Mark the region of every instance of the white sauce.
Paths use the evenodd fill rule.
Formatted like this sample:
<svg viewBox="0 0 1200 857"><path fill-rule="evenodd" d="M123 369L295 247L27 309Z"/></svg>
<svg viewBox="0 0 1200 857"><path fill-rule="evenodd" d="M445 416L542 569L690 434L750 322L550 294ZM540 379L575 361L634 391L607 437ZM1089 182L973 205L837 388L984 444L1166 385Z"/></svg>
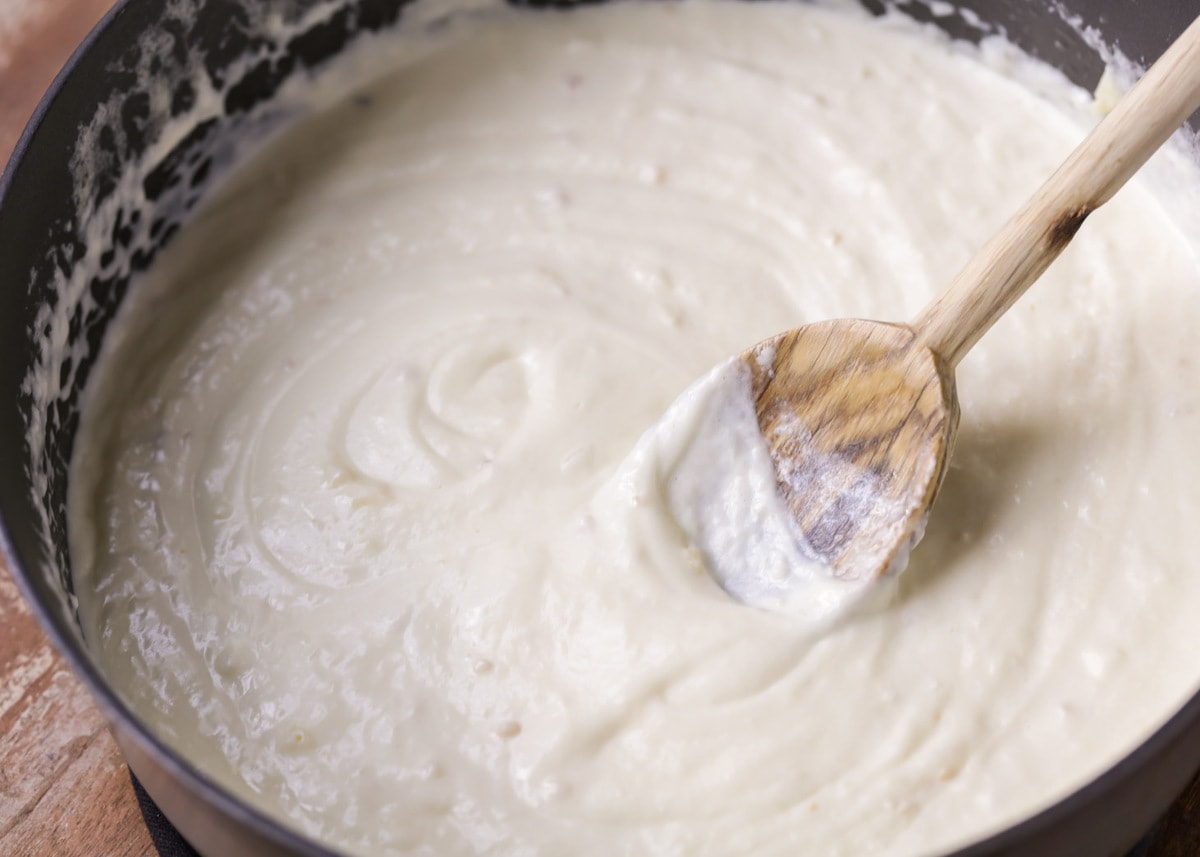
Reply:
<svg viewBox="0 0 1200 857"><path fill-rule="evenodd" d="M218 195L131 295L91 387L73 468L72 551L84 621L103 668L150 727L236 793L321 840L355 854L927 856L1019 821L1102 771L1172 713L1200 682L1198 539L1200 394L1193 345L1200 300L1196 256L1151 196L1135 184L1093 218L1053 271L973 352L958 371L964 418L955 463L926 536L884 608L845 617L821 633L789 614L741 607L706 573L702 556L789 549L779 532L701 531L707 487L694 463L718 452L713 434L688 447L712 400L693 396L673 411L679 430L637 441L692 381L748 346L784 329L828 317L910 318L1072 147L1083 131L1084 98L1059 81L1056 103L993 71L974 52L887 22L794 4L693 2L593 8L564 15L508 11L442 28L439 49L397 53L397 72L276 143ZM724 448L756 474L753 446Z"/></svg>
<svg viewBox="0 0 1200 857"><path fill-rule="evenodd" d="M787 612L795 629L822 630L854 609L880 600L891 588L871 574L857 580L835 579L833 568L819 557L793 518L776 487L777 474L756 416L749 369L740 359L721 363L683 394L645 436L619 469L615 481L638 496L663 495L664 510L696 549L697 557L727 592L744 604ZM767 346L759 354L769 365L774 349Z"/></svg>

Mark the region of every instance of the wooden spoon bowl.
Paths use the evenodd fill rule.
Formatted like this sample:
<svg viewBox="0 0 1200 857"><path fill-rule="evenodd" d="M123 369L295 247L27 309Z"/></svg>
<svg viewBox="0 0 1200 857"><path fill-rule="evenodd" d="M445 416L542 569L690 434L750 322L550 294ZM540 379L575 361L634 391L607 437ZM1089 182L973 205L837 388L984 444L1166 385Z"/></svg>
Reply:
<svg viewBox="0 0 1200 857"><path fill-rule="evenodd" d="M928 511L942 483L953 448L959 417L953 370L907 326L861 320L834 320L808 325L759 344L741 357L749 367L758 423L772 453L779 492L791 512L811 554L830 567L834 576L846 579L903 569L912 547L923 534Z"/></svg>

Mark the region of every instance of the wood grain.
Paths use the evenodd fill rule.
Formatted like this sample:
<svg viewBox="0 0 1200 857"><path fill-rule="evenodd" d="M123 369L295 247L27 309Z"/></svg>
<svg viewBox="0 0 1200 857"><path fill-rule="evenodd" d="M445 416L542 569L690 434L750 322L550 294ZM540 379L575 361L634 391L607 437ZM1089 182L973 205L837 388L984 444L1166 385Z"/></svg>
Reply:
<svg viewBox="0 0 1200 857"><path fill-rule="evenodd" d="M940 488L953 447L959 412L952 371L905 326L856 320L818 322L783 334L753 348L741 358L750 371L758 424L770 452L780 494L804 536L807 548L836 577L850 581L902 571L910 550L923 533L926 516Z"/></svg>
<svg viewBox="0 0 1200 857"><path fill-rule="evenodd" d="M128 780L128 774L102 719L86 692L49 646L0 560L0 855L17 857L153 857L155 851L144 828ZM110 0L0 0L0 19L20 5L37 6L16 38L0 32L0 160L6 160L39 96L74 47L109 6ZM1200 853L1200 776L1158 827L1143 857L1197 857Z"/></svg>
<svg viewBox="0 0 1200 857"><path fill-rule="evenodd" d="M102 718L85 689L51 649L4 568L0 570L0 855L60 855L64 857L95 857L100 854L148 857L154 853L131 790L128 772Z"/></svg>

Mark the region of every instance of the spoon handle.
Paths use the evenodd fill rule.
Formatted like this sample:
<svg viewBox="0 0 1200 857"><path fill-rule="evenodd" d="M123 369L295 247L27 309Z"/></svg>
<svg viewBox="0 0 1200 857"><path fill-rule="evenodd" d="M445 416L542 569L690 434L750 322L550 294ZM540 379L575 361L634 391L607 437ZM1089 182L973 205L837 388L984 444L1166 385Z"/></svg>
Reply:
<svg viewBox="0 0 1200 857"><path fill-rule="evenodd" d="M1200 108L1200 18L1196 19L1022 208L961 270L946 290L920 313L911 325L919 339L952 368L1063 251L1089 214L1110 199L1193 112Z"/></svg>

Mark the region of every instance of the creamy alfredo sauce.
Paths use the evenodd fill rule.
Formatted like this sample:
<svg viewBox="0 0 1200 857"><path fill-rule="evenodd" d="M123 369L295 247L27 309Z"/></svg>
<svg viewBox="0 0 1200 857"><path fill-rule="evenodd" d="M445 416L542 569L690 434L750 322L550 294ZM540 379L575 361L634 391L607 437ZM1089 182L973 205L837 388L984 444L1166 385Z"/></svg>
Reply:
<svg viewBox="0 0 1200 857"><path fill-rule="evenodd" d="M522 855L928 855L978 837L1040 809L1117 760L1175 709L1200 680L1198 503L1197 258L1148 192L1135 185L1094 218L1059 264L962 364L963 433L938 511L887 605L842 618L821 634L786 613L742 607L720 590L670 513L674 463L687 454L687 420L674 453L646 456L637 439L696 377L760 339L802 323L842 315L904 320L922 305L1082 135L1084 97L1047 74L1037 95L964 48L863 16L788 4L692 2L595 7L569 14L498 11L439 29L422 52L396 51L396 71L272 145L219 194L130 297L92 387L73 466L72 545L84 621L103 669L152 729L236 793L315 837L355 854Z"/></svg>

